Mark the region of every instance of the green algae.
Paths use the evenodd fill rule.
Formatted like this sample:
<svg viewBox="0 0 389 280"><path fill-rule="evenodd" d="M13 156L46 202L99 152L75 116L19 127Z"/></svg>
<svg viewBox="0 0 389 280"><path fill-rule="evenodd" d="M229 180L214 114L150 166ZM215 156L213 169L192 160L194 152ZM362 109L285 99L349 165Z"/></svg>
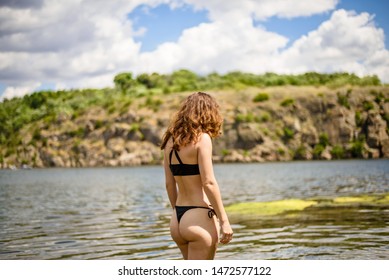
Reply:
<svg viewBox="0 0 389 280"><path fill-rule="evenodd" d="M303 213L308 210L312 212L319 211L324 209L353 208L389 208L389 193L383 194L373 194L354 196L349 196L329 198L324 198L294 199L289 199L276 201L260 202L245 202L233 204L226 207L227 212L232 215L238 215L262 217L280 215L284 215L296 217L297 213Z"/></svg>
<svg viewBox="0 0 389 280"><path fill-rule="evenodd" d="M351 204L372 205L376 205L389 204L389 194L384 194L382 195L363 195L359 196L343 197L338 197L333 199L333 203L338 204Z"/></svg>
<svg viewBox="0 0 389 280"><path fill-rule="evenodd" d="M264 216L281 214L285 212L292 211L301 211L308 207L315 205L318 202L314 201L296 199L290 199L286 200L275 201L265 202L255 202L239 203L228 206L226 209L227 212L252 215L264 215Z"/></svg>

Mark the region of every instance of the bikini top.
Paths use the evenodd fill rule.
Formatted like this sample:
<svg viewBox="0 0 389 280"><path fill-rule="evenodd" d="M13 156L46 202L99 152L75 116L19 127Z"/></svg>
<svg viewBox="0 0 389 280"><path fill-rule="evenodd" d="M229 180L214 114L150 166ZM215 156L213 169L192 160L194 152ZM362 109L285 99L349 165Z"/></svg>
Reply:
<svg viewBox="0 0 389 280"><path fill-rule="evenodd" d="M173 150L172 149L169 155L169 166L171 171L174 176L182 176L199 175L200 173L198 164L184 164L180 158L177 151L175 149L174 152L176 157L179 162L179 164L172 164L171 162Z"/></svg>

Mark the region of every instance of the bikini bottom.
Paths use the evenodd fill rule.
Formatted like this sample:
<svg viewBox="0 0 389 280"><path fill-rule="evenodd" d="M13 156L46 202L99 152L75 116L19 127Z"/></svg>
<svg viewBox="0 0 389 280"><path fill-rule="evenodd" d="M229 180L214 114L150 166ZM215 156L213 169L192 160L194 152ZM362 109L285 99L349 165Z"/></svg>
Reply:
<svg viewBox="0 0 389 280"><path fill-rule="evenodd" d="M179 223L182 217L185 213L187 211L191 209L199 208L208 209L208 217L211 218L215 215L216 215L216 213L214 209L209 207L199 206L175 206L178 223Z"/></svg>

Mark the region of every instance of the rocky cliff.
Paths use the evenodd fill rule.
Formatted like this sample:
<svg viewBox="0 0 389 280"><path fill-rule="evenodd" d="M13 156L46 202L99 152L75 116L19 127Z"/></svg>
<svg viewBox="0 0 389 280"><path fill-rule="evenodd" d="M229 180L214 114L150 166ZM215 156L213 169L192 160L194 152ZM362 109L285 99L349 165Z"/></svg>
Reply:
<svg viewBox="0 0 389 280"><path fill-rule="evenodd" d="M223 132L222 136L214 141L214 162L253 162L299 160L353 158L389 158L389 86L382 86L330 88L324 87L284 86L280 87L258 88L252 87L239 90L207 91L218 100L224 117ZM103 105L88 105L81 113L73 114L62 113L49 121L41 119L24 126L17 131L21 140L12 148L5 145L1 146L1 159L0 164L2 168L26 166L35 167L84 167L107 166L130 166L148 164L161 164L162 154L158 145L172 115L187 93L154 94L133 99L127 104L119 104L108 108Z"/></svg>

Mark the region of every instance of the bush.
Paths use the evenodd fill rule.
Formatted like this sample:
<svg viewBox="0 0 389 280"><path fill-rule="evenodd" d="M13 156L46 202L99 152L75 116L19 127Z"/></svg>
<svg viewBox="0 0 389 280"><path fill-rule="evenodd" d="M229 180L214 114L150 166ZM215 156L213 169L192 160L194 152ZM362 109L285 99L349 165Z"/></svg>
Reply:
<svg viewBox="0 0 389 280"><path fill-rule="evenodd" d="M260 93L256 95L253 100L255 102L261 102L269 100L269 95L266 93Z"/></svg>
<svg viewBox="0 0 389 280"><path fill-rule="evenodd" d="M349 109L350 109L350 105L348 99L348 95L342 95L342 94L338 92L337 95L338 99L337 100L339 105L343 106Z"/></svg>
<svg viewBox="0 0 389 280"><path fill-rule="evenodd" d="M363 157L363 154L365 150L364 145L365 142L362 140L357 140L353 142L350 149L350 154L351 152L352 157L360 158Z"/></svg>
<svg viewBox="0 0 389 280"><path fill-rule="evenodd" d="M246 114L237 114L235 120L237 122L255 122L259 121L258 117L256 116L251 112L250 112Z"/></svg>
<svg viewBox="0 0 389 280"><path fill-rule="evenodd" d="M266 112L265 113L264 112L260 118L260 121L263 122L268 122L271 118L270 114Z"/></svg>
<svg viewBox="0 0 389 280"><path fill-rule="evenodd" d="M344 157L344 148L342 146L336 145L332 148L331 153L332 157L336 159L340 159Z"/></svg>
<svg viewBox="0 0 389 280"><path fill-rule="evenodd" d="M326 133L322 133L321 135L320 133L319 140L319 144L323 146L325 148L329 143L329 139L327 134Z"/></svg>
<svg viewBox="0 0 389 280"><path fill-rule="evenodd" d="M283 131L283 135L285 140L288 141L294 137L294 131L291 129L287 127L284 127Z"/></svg>
<svg viewBox="0 0 389 280"><path fill-rule="evenodd" d="M294 104L294 99L288 98L290 99L286 99L284 100L279 104L283 107L287 107Z"/></svg>
<svg viewBox="0 0 389 280"><path fill-rule="evenodd" d="M374 109L374 104L372 102L368 101L364 101L363 103L363 107L365 111L368 111Z"/></svg>
<svg viewBox="0 0 389 280"><path fill-rule="evenodd" d="M325 149L325 147L321 144L316 144L313 150L313 154L314 158L320 158L320 156Z"/></svg>
<svg viewBox="0 0 389 280"><path fill-rule="evenodd" d="M362 127L363 123L363 119L360 111L356 111L355 114L355 122L357 126L358 127Z"/></svg>
<svg viewBox="0 0 389 280"><path fill-rule="evenodd" d="M306 157L306 153L307 151L305 146L302 145L300 146L294 151L294 155L293 158L298 160L305 159Z"/></svg>

